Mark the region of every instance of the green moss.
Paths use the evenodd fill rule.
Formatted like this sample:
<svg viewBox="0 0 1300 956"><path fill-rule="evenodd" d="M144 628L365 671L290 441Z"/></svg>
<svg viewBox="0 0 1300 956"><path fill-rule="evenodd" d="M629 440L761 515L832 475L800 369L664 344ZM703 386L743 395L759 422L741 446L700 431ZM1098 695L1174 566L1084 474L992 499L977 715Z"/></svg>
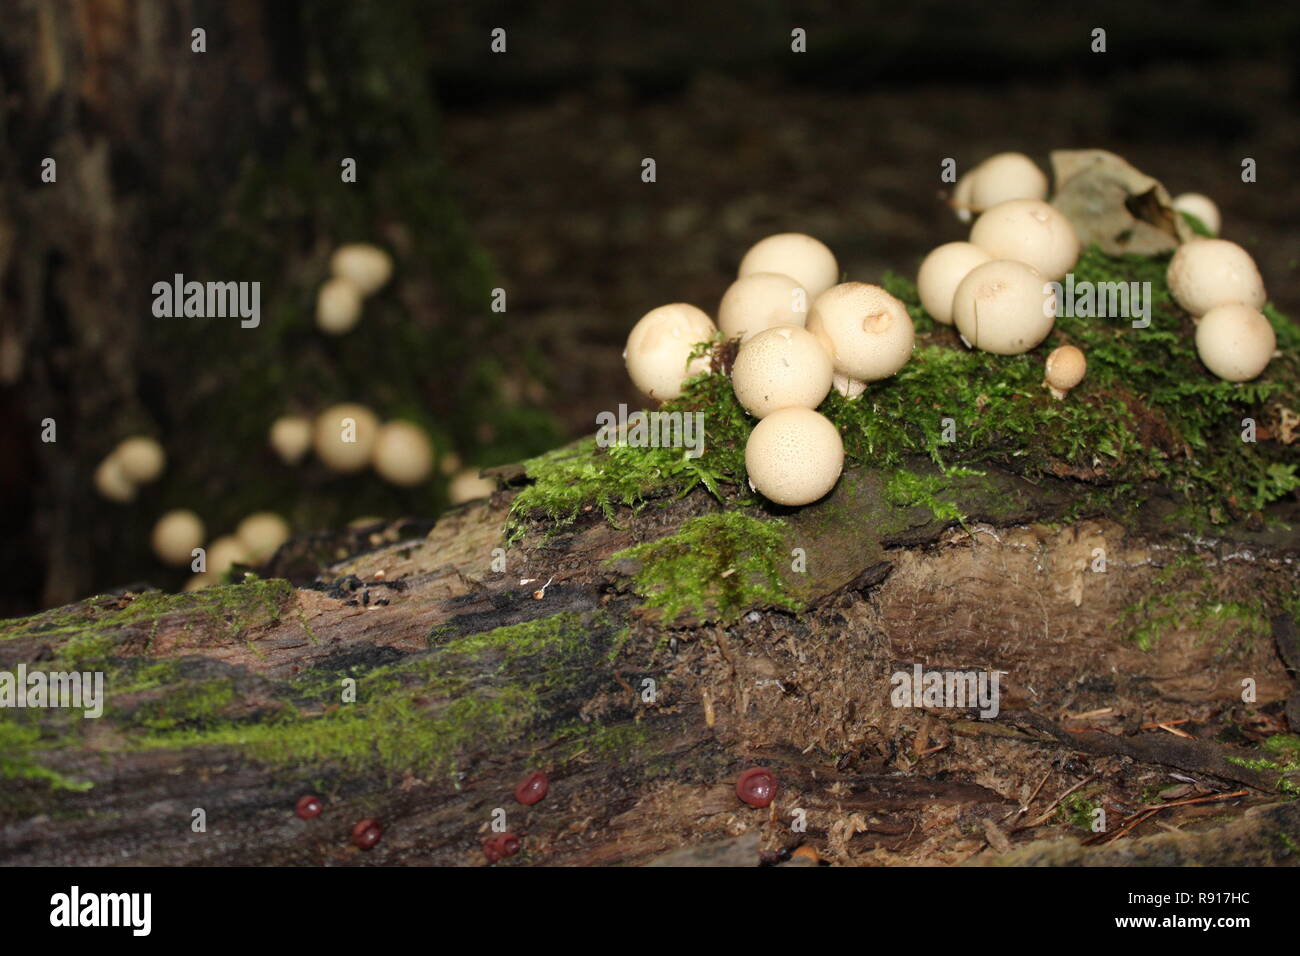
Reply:
<svg viewBox="0 0 1300 956"><path fill-rule="evenodd" d="M1266 637L1270 632L1268 608L1262 597L1248 600L1231 599L1223 593L1224 582L1212 574L1209 565L1195 553L1180 555L1154 576L1150 592L1139 601L1125 608L1120 619L1129 627L1128 638L1144 651L1150 651L1164 636L1180 629L1196 630L1220 636L1219 652L1225 653L1235 648L1250 651L1254 640Z"/></svg>
<svg viewBox="0 0 1300 956"><path fill-rule="evenodd" d="M955 468L938 475L921 475L905 469L899 469L891 476L886 486L886 497L889 502L900 507L925 507L930 511L935 520L946 523L956 521L964 527L966 523L966 516L956 502L948 499L957 492L953 479L957 478L982 476L982 472L965 468Z"/></svg>
<svg viewBox="0 0 1300 956"><path fill-rule="evenodd" d="M30 781L47 783L52 789L82 791L89 789L94 785L87 781L76 781L43 765L36 754L41 750L48 749L49 743L43 739L39 727L9 719L0 721L0 781Z"/></svg>
<svg viewBox="0 0 1300 956"><path fill-rule="evenodd" d="M676 534L629 548L612 556L607 563L629 560L640 563L633 575L634 587L649 607L660 609L664 621L669 623L688 610L698 618L733 621L750 608L766 606L798 610L801 604L787 594L781 582L780 569L786 553L781 521L758 519L734 510L697 517L684 522Z"/></svg>
<svg viewBox="0 0 1300 956"><path fill-rule="evenodd" d="M1278 777L1275 786L1278 791L1294 796L1300 796L1300 735L1292 734L1275 734L1264 740L1260 745L1260 749L1271 756L1256 758L1227 757L1228 762L1264 773L1277 773Z"/></svg>
<svg viewBox="0 0 1300 956"><path fill-rule="evenodd" d="M1081 829L1088 831L1092 830L1094 819L1094 814L1099 805L1097 801L1081 792L1072 794L1065 798L1057 809L1057 816L1064 822Z"/></svg>

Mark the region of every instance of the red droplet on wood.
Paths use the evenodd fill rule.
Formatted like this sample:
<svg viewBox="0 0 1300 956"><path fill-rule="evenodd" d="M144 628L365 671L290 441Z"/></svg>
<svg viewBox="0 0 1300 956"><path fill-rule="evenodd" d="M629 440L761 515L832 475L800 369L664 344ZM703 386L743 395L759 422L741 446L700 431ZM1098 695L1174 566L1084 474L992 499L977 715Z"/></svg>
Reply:
<svg viewBox="0 0 1300 956"><path fill-rule="evenodd" d="M746 770L736 781L736 795L745 803L756 808L768 806L773 800L778 789L778 780L767 768L756 767Z"/></svg>
<svg viewBox="0 0 1300 956"><path fill-rule="evenodd" d="M549 779L543 771L535 771L523 780L517 787L514 795L516 800L523 805L532 805L537 803L545 797L549 790Z"/></svg>

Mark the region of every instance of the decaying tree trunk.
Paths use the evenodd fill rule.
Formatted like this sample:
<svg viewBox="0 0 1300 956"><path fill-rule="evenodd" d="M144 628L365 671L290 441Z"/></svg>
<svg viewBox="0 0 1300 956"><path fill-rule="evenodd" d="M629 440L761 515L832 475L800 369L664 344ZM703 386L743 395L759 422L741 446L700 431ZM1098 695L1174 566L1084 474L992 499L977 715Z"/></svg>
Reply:
<svg viewBox="0 0 1300 956"><path fill-rule="evenodd" d="M717 506L702 492L609 523L593 514L547 537L542 526L513 544L502 539L512 490L448 514L424 536L391 542L376 528L359 554L345 554L310 588L267 579L175 597L150 592L103 597L8 625L0 634L0 670L74 663L108 671L109 707L97 721L25 712L30 733L9 755L0 789L0 859L11 864L481 864L497 813L524 848L511 864L778 863L804 843L833 863L1297 863L1300 826L1287 759L1256 746L1295 722L1295 630L1288 616L1255 617L1270 596L1295 594L1297 542L1293 532L1235 530L1212 542L1179 534L1154 501L1137 524L1070 516L1077 494L1069 481L1030 482L992 469L959 491L965 527L884 503L879 474L851 470L828 501L783 518L787 544L805 550L806 570L783 573L785 587L805 603L800 614L756 606L725 622L702 610L666 623L635 589L632 563L608 559L631 544L667 535ZM1001 692L996 717L971 708L894 706L891 675L922 668L999 671ZM735 796L736 776L752 765L767 766L781 782L773 805L753 810ZM532 807L514 801L515 784L536 768L549 774L550 793ZM382 821L383 840L366 852L349 844L353 824L367 817ZM307 792L323 798L323 815L302 821L293 806Z"/></svg>

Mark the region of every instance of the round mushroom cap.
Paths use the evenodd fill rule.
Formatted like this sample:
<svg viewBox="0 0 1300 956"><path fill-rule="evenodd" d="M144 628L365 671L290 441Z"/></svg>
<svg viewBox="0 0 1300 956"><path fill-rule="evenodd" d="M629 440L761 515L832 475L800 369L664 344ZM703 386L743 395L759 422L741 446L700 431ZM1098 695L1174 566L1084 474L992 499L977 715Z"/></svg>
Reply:
<svg viewBox="0 0 1300 956"><path fill-rule="evenodd" d="M623 355L628 372L635 386L648 397L663 401L681 396L683 383L690 378L707 372L711 366L708 354L689 359L696 346L713 338L717 330L712 321L701 309L685 303L675 303L656 308L645 314L631 330Z"/></svg>
<svg viewBox="0 0 1300 956"><path fill-rule="evenodd" d="M258 512L248 515L237 527L235 536L245 549L251 562L259 564L271 557L280 546L289 539L291 532L289 525L280 515L273 512Z"/></svg>
<svg viewBox="0 0 1300 956"><path fill-rule="evenodd" d="M105 499L119 503L127 503L133 500L136 494L136 485L125 475L120 459L111 454L99 463L93 475L93 482L97 492Z"/></svg>
<svg viewBox="0 0 1300 956"><path fill-rule="evenodd" d="M971 229L970 242L987 252L995 259L1015 260L1034 267L1049 281L1058 281L1075 266L1081 251L1081 245L1070 221L1050 204L1036 199L1016 199L1000 203L984 212Z"/></svg>
<svg viewBox="0 0 1300 956"><path fill-rule="evenodd" d="M866 382L835 372L832 378L832 388L848 399L855 399L862 395L866 388Z"/></svg>
<svg viewBox="0 0 1300 956"><path fill-rule="evenodd" d="M765 329L783 325L804 326L808 307L808 293L799 283L788 275L758 272L740 277L731 284L722 298L718 311L718 327L726 339L739 338L743 342Z"/></svg>
<svg viewBox="0 0 1300 956"><path fill-rule="evenodd" d="M321 331L330 335L341 335L351 330L359 321L362 308L362 296L360 290L352 280L342 277L334 277L325 281L318 291L316 307L316 324Z"/></svg>
<svg viewBox="0 0 1300 956"><path fill-rule="evenodd" d="M959 285L954 296L954 322L963 339L972 347L997 354L1010 355L1025 353L1041 343L1053 327L1057 306L1055 292L1037 269L1018 261L995 260L973 269Z"/></svg>
<svg viewBox="0 0 1300 956"><path fill-rule="evenodd" d="M855 281L834 286L813 301L806 326L820 341L831 357L835 372L864 382L876 381L894 375L910 359L915 337L913 322L903 303L879 286Z"/></svg>
<svg viewBox="0 0 1300 956"><path fill-rule="evenodd" d="M972 198L976 168L968 171L960 177L955 185L951 199L950 205L959 220L963 223L968 223L973 219Z"/></svg>
<svg viewBox="0 0 1300 956"><path fill-rule="evenodd" d="M273 422L269 435L269 442L276 453L286 464L293 465L301 461L312 446L313 428L312 424L307 418L300 416L282 416Z"/></svg>
<svg viewBox="0 0 1300 956"><path fill-rule="evenodd" d="M814 299L837 282L840 276L839 266L831 250L817 239L802 233L781 233L764 238L750 248L741 261L738 274L741 278L756 273L776 273L791 277L807 291L808 296Z"/></svg>
<svg viewBox="0 0 1300 956"><path fill-rule="evenodd" d="M822 415L808 408L792 407L775 411L758 422L745 445L745 464L751 488L779 505L796 506L808 504L825 496L834 486L842 470L844 458L843 444L838 429Z"/></svg>
<svg viewBox="0 0 1300 956"><path fill-rule="evenodd" d="M1267 300L1262 278L1253 259L1241 246L1224 239L1196 238L1180 245L1171 260L1167 270L1166 279L1171 293L1178 304L1193 316L1202 316L1216 306L1231 303L1239 303L1259 310Z"/></svg>
<svg viewBox="0 0 1300 956"><path fill-rule="evenodd" d="M160 477L165 467L166 457L161 445L152 438L144 436L134 436L123 440L111 454L119 463L126 478L134 484L150 483Z"/></svg>
<svg viewBox="0 0 1300 956"><path fill-rule="evenodd" d="M1026 154L1015 152L1004 152L989 157L973 171L973 183L970 203L978 211L987 209L1009 200L1020 199L1045 200L1048 193L1048 177Z"/></svg>
<svg viewBox="0 0 1300 956"><path fill-rule="evenodd" d="M1212 199L1202 194L1196 193L1183 193L1173 199L1171 204L1175 210L1190 214L1200 221L1210 232L1217 235L1220 231L1221 221L1220 211Z"/></svg>
<svg viewBox="0 0 1300 956"><path fill-rule="evenodd" d="M1045 362L1045 381L1051 388L1063 391L1067 391L1077 386L1082 380L1086 372L1087 363L1084 353L1074 345L1065 345L1057 348L1050 353Z"/></svg>
<svg viewBox="0 0 1300 956"><path fill-rule="evenodd" d="M216 583L215 577L207 572L191 574L182 588L183 592L189 592L196 591L211 586Z"/></svg>
<svg viewBox="0 0 1300 956"><path fill-rule="evenodd" d="M163 563L172 566L180 566L190 563L193 549L203 546L205 535L205 525L197 513L187 509L176 509L166 512L156 523L151 534L151 541L154 552Z"/></svg>
<svg viewBox="0 0 1300 956"><path fill-rule="evenodd" d="M370 295L387 283L393 273L393 260L386 251L371 244L357 243L340 246L333 254L329 263L332 275L350 280L363 297Z"/></svg>
<svg viewBox="0 0 1300 956"><path fill-rule="evenodd" d="M750 414L760 419L781 408L796 406L815 408L824 400L832 385L833 368L829 355L815 335L798 326L782 326L761 331L741 345L733 365L732 382L737 399Z"/></svg>
<svg viewBox="0 0 1300 956"><path fill-rule="evenodd" d="M364 406L353 403L342 403L330 407L319 414L315 423L313 440L316 454L327 467L336 472L351 473L364 469L370 462L380 423L374 413Z"/></svg>
<svg viewBox="0 0 1300 956"><path fill-rule="evenodd" d="M1218 377L1227 381L1242 382L1255 378L1265 370L1276 348L1276 335L1269 320L1258 310L1239 303L1227 303L1213 308L1205 313L1197 326L1195 341L1199 357L1208 369Z"/></svg>
<svg viewBox="0 0 1300 956"><path fill-rule="evenodd" d="M403 421L392 421L382 426L377 434L373 456L375 470L386 480L396 485L409 487L423 482L433 470L434 452L432 444L424 430L414 423Z"/></svg>
<svg viewBox="0 0 1300 956"><path fill-rule="evenodd" d="M205 568L206 573L217 579L237 563L246 565L251 561L246 548L234 535L224 535L211 542L206 550Z"/></svg>
<svg viewBox="0 0 1300 956"><path fill-rule="evenodd" d="M449 485L448 491L450 500L453 505L458 505L471 501L489 497L497 488L496 482L490 479L480 477L478 468L470 468L462 471L453 477Z"/></svg>
<svg viewBox="0 0 1300 956"><path fill-rule="evenodd" d="M952 312L953 296L958 285L973 268L993 259L988 253L971 243L958 241L946 243L934 249L922 262L917 277L917 285L921 304L930 315L943 324L952 324Z"/></svg>

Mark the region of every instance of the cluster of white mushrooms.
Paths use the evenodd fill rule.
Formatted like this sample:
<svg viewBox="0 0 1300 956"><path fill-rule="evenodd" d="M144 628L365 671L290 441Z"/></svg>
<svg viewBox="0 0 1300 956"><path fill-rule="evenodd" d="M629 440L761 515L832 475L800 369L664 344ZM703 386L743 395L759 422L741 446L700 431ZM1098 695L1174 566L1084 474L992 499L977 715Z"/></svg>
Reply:
<svg viewBox="0 0 1300 956"><path fill-rule="evenodd" d="M914 345L914 326L904 304L878 285L842 281L837 259L825 245L807 234L785 233L764 238L747 252L717 311L717 326L703 310L683 302L662 306L641 317L628 337L623 359L633 383L647 396L660 402L680 396L685 380L708 370L709 358L699 347L718 338L740 341L731 376L737 400L757 421L744 451L751 487L776 504L798 507L818 500L833 488L843 468L843 444L837 428L816 410L832 388L854 400L872 383L893 376L909 359ZM943 243L922 261L916 282L922 305L938 322L954 326L967 346L1000 355L1026 354L1044 341L1054 326L1058 306L1052 283L1059 282L1077 265L1082 246L1070 221L1047 201L1048 177L1023 153L1001 153L987 159L958 180L952 203L961 221L973 222L968 241ZM1237 245L1220 239L1195 239L1180 246L1169 266L1168 283L1175 300L1199 320L1195 344L1207 369L1223 378L1241 382L1260 374L1276 344L1269 321L1258 311L1265 301L1262 282L1250 256ZM1059 400L1084 379L1087 363L1082 350L1067 344L1052 351L1045 361L1044 385ZM1186 194L1174 202L1217 232L1218 210L1206 196Z"/></svg>
<svg viewBox="0 0 1300 956"><path fill-rule="evenodd" d="M97 491L103 498L118 503L128 503L134 500L140 485L151 483L159 478L165 469L166 455L161 445L153 438L146 436L132 436L122 441L100 462L94 473L93 482Z"/></svg>
<svg viewBox="0 0 1300 956"><path fill-rule="evenodd" d="M242 520L233 533L220 536L208 543L204 551L204 570L193 575L185 585L185 590L194 590L214 584L235 564L259 566L269 559L291 535L289 524L275 512L256 512ZM151 539L155 553L163 563L177 567L192 563L196 549L202 547L206 534L205 524L195 512L187 509L175 509L164 514L154 526Z"/></svg>
<svg viewBox="0 0 1300 956"><path fill-rule="evenodd" d="M321 331L329 335L342 335L354 328L361 318L364 300L388 282L393 272L393 261L386 251L370 244L357 243L340 246L333 254L330 261L331 277L324 282L318 290L316 306L316 324Z"/></svg>

